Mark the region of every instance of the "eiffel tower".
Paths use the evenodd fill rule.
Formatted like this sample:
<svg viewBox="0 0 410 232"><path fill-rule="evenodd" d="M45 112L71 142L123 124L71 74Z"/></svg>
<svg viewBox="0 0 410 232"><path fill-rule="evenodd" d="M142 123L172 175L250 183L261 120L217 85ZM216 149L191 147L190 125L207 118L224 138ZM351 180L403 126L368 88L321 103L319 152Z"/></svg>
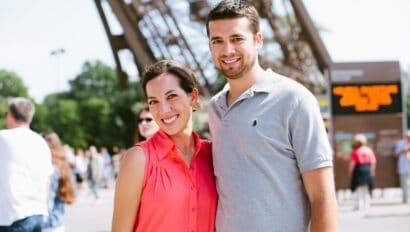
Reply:
<svg viewBox="0 0 410 232"><path fill-rule="evenodd" d="M186 64L196 72L202 93L206 97L215 93L221 89L225 83L214 67L209 50L205 26L205 21L210 8L218 1L192 0L95 0L95 4L98 10L111 46L121 87L126 89L128 80L120 55L121 51L129 51L132 57L131 62L141 74L146 66L160 59L166 58L178 60ZM254 0L253 3L260 13L261 19L261 28L264 38L264 45L259 58L261 65L265 68L270 68L303 84L315 94L324 93L327 85L326 73L332 61L318 33L301 0L284 0L280 1L266 0Z"/></svg>

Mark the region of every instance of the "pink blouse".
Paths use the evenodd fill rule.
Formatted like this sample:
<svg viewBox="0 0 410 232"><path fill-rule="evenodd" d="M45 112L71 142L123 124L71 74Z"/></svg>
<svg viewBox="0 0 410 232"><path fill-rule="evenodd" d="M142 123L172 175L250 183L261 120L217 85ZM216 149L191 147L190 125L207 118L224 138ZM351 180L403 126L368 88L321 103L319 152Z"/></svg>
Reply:
<svg viewBox="0 0 410 232"><path fill-rule="evenodd" d="M376 161L375 155L374 153L369 147L365 146L360 146L360 147L353 149L351 153L350 161L355 163L356 164L368 164L375 163Z"/></svg>
<svg viewBox="0 0 410 232"><path fill-rule="evenodd" d="M171 232L169 231L182 232L213 232L215 222L217 199L212 163L211 146L209 142L200 139L196 133L193 133L195 141L195 152L190 167L186 164L184 160L177 155L177 148L170 138L160 130L150 139L139 144L144 150L146 157L145 173L139 209L136 217L135 228L136 232L158 231Z"/></svg>

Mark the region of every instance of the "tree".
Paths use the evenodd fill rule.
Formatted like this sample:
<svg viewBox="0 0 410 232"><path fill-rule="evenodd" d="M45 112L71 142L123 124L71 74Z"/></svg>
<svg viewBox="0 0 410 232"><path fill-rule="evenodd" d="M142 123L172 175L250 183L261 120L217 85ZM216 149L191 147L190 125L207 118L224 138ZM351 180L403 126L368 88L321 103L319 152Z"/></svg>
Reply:
<svg viewBox="0 0 410 232"><path fill-rule="evenodd" d="M14 97L28 97L28 92L27 88L24 84L20 77L15 73L4 70L0 70L0 100L1 98Z"/></svg>
<svg viewBox="0 0 410 232"><path fill-rule="evenodd" d="M81 73L75 77L75 79L69 82L71 90L72 97L78 100L85 100L89 98L94 97L104 98L113 96L119 89L118 80L114 69L106 65L99 61L93 62L87 62L83 65Z"/></svg>
<svg viewBox="0 0 410 232"><path fill-rule="evenodd" d="M59 135L63 142L71 145L75 147L80 147L85 148L87 145L86 134L83 123L82 119L79 113L80 112L79 105L76 101L68 99L58 99L58 101L50 101L44 106L48 108L48 112L46 117L50 130L54 131Z"/></svg>

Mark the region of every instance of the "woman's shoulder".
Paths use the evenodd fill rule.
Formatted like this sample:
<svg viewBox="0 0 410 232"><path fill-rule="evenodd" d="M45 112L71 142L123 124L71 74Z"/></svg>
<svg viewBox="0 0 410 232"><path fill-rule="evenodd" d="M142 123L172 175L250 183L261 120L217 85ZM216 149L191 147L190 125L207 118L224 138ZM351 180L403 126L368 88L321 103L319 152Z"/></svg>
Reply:
<svg viewBox="0 0 410 232"><path fill-rule="evenodd" d="M146 157L144 150L141 146L137 145L128 149L123 156L121 162L123 163L127 163L139 165L145 165Z"/></svg>

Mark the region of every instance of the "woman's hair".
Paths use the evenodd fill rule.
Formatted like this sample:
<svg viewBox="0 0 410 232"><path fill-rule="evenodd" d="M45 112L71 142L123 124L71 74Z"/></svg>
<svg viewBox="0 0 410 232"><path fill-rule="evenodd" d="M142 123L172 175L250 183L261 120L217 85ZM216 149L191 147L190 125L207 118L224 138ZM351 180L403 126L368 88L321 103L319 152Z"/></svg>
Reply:
<svg viewBox="0 0 410 232"><path fill-rule="evenodd" d="M146 69L142 81L142 87L146 97L147 95L146 90L146 86L149 81L160 75L165 73L169 73L174 75L178 78L180 86L186 93L192 93L194 88L198 88L197 80L192 70L188 68L182 64L174 60L162 60L153 64Z"/></svg>
<svg viewBox="0 0 410 232"><path fill-rule="evenodd" d="M165 73L173 74L174 76L178 78L179 84L182 89L187 93L192 93L194 89L198 89L198 83L194 73L191 69L182 64L175 60L162 60L153 64L146 69L142 79L142 85L145 96L147 97L146 87L148 82L153 79ZM194 108L194 110L202 108L199 102Z"/></svg>
<svg viewBox="0 0 410 232"><path fill-rule="evenodd" d="M354 145L358 146L362 146L367 144L367 139L365 135L363 134L356 134L355 136L354 134L353 141Z"/></svg>
<svg viewBox="0 0 410 232"><path fill-rule="evenodd" d="M138 143L138 142L146 140L146 138L140 134L139 129L139 117L140 117L142 112L149 112L149 108L148 105L144 104L140 110L138 111L137 116L136 127L134 143Z"/></svg>
<svg viewBox="0 0 410 232"><path fill-rule="evenodd" d="M65 152L62 144L58 135L54 132L47 132L42 135L47 142L49 146L52 153L52 163L57 166L60 172L60 176L58 182L58 188L57 195L60 200L65 203L69 204L73 203L74 199L74 190L73 185L71 179L71 173L69 164L65 156Z"/></svg>
<svg viewBox="0 0 410 232"><path fill-rule="evenodd" d="M216 5L210 12L206 21L206 29L208 37L209 35L209 21L228 19L232 19L244 17L248 19L250 23L250 27L251 31L255 34L259 31L260 23L259 21L260 17L256 9L249 0L223 0Z"/></svg>

